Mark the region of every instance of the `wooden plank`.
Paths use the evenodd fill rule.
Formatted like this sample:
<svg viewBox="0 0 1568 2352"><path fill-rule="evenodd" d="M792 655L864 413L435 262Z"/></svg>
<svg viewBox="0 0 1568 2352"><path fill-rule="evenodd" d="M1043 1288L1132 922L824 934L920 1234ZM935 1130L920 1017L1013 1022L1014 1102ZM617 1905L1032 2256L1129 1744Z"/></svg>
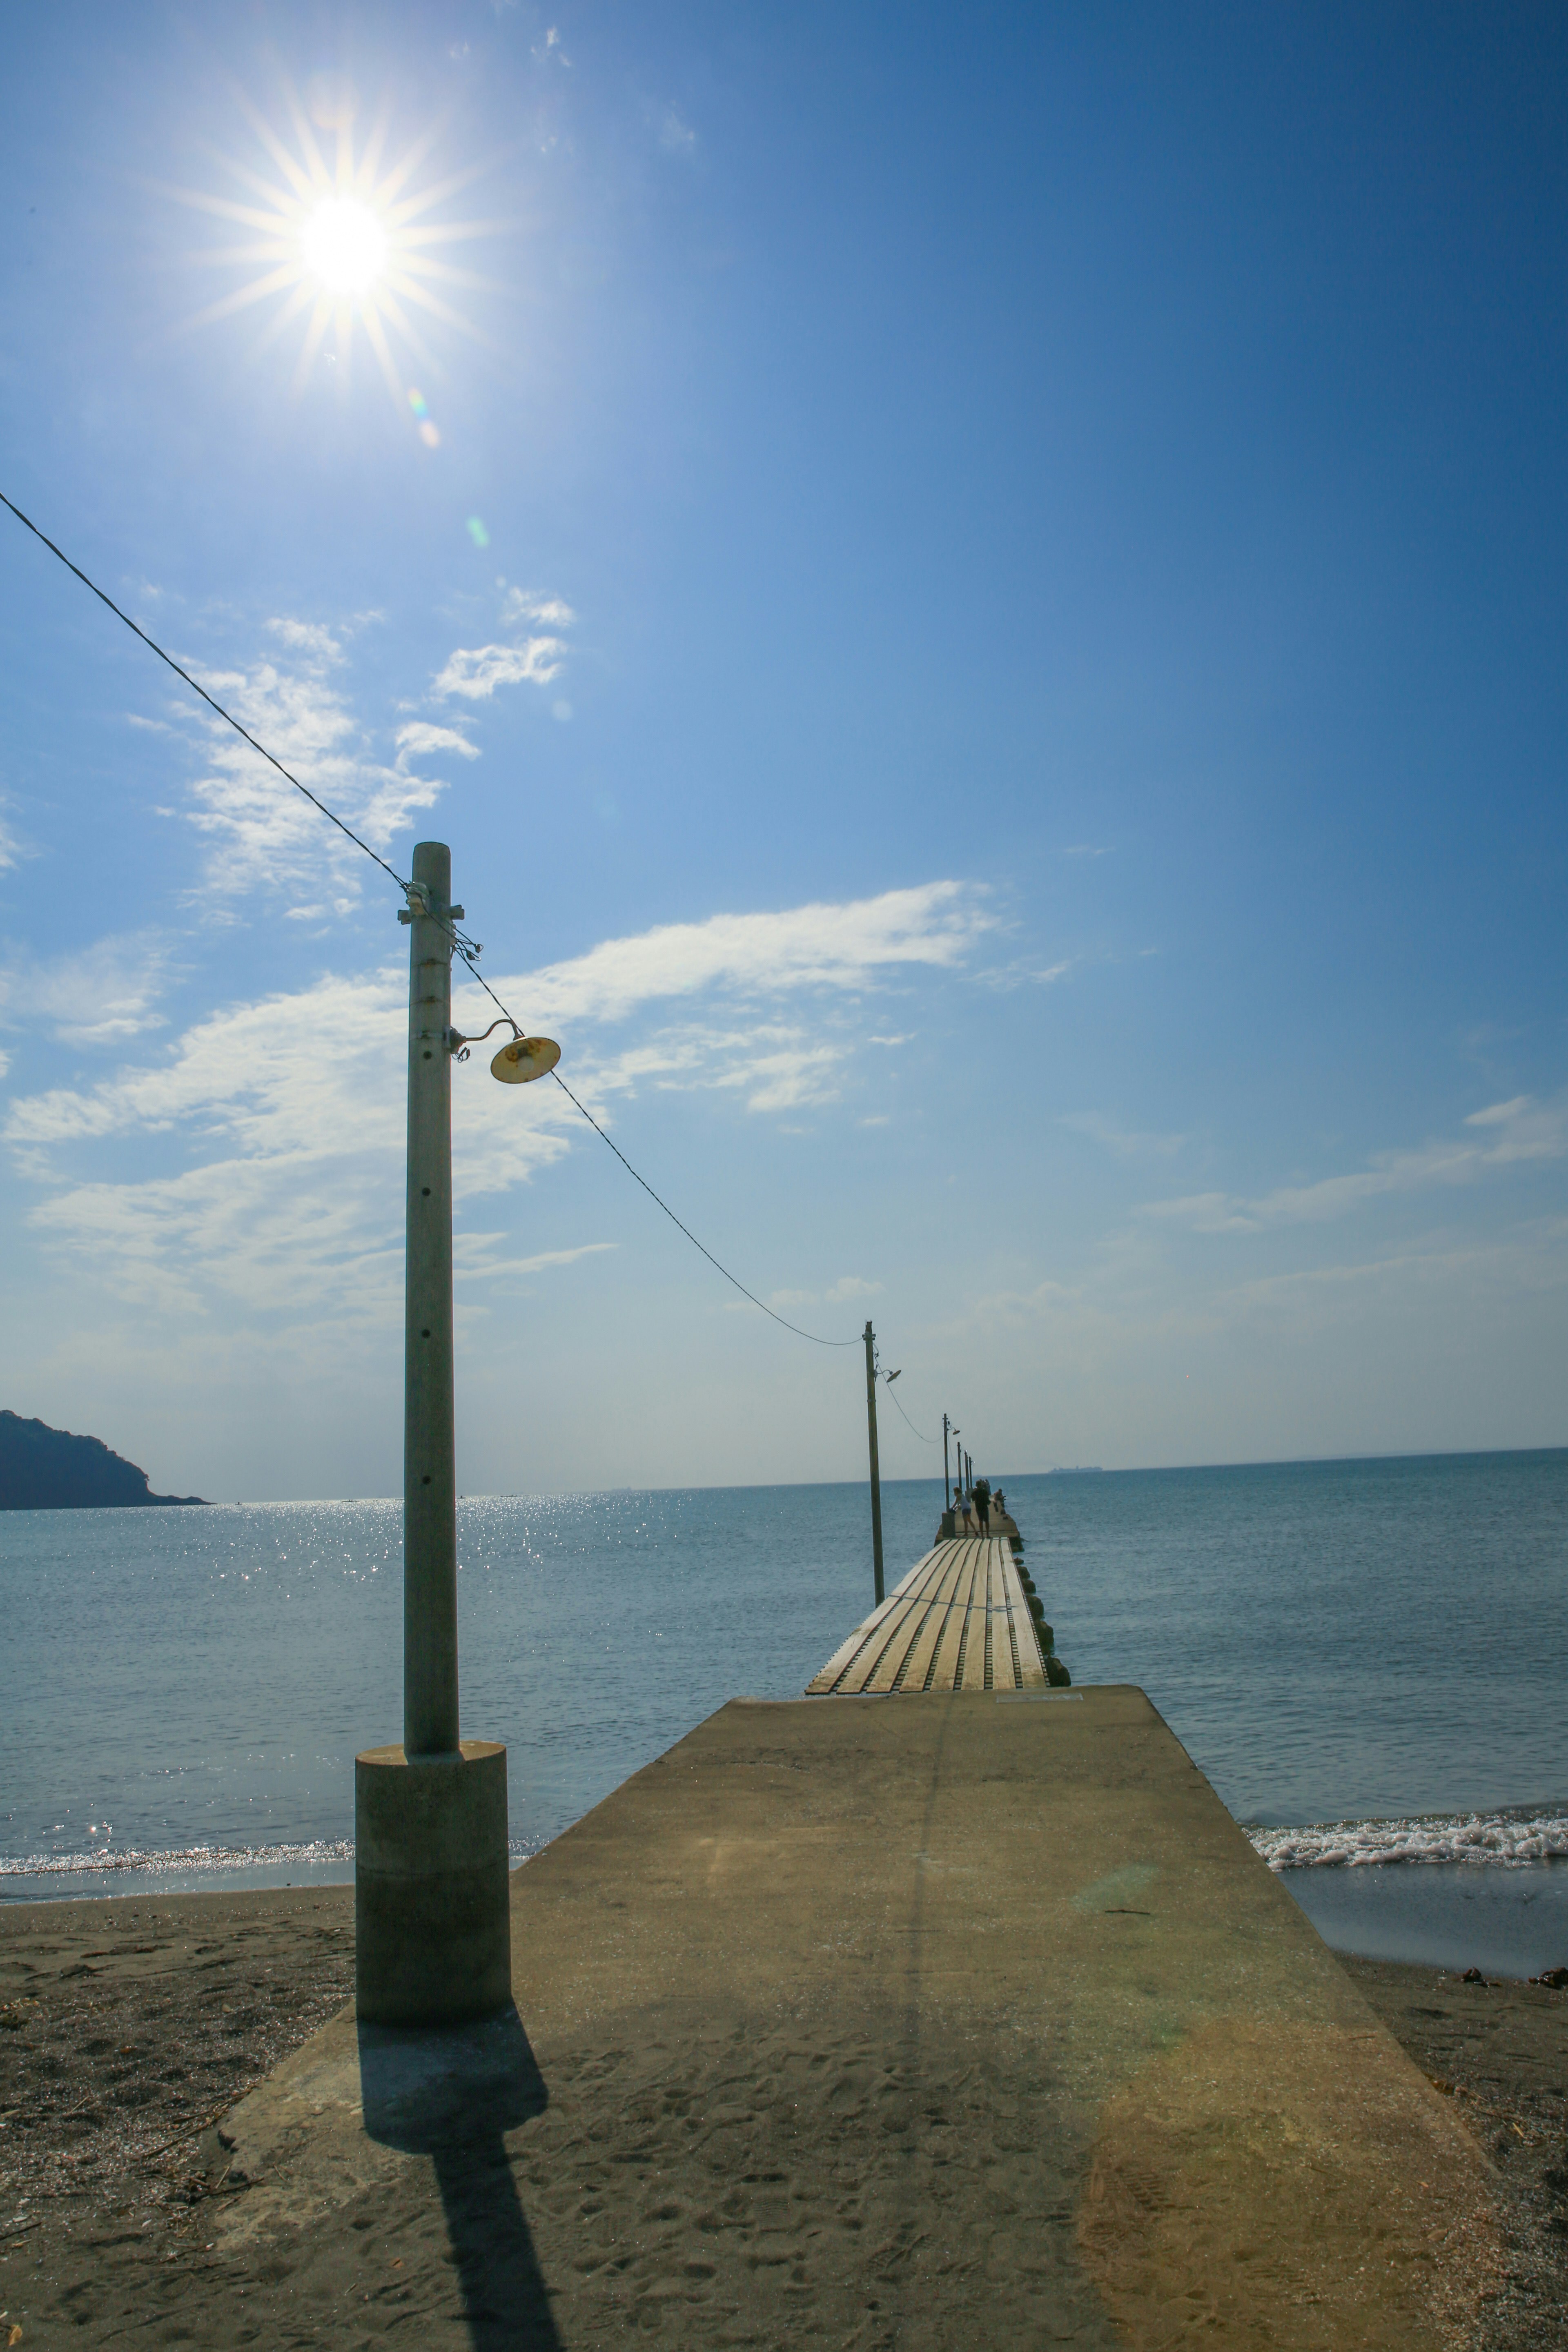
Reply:
<svg viewBox="0 0 1568 2352"><path fill-rule="evenodd" d="M877 1678L891 1653L889 1674L895 1672L923 1611L925 1585L934 1568L934 1557L929 1554L917 1574L902 1579L899 1590L868 1622L866 1640L849 1669L840 1676L835 1689L851 1694L889 1686Z"/></svg>
<svg viewBox="0 0 1568 2352"><path fill-rule="evenodd" d="M984 1545L986 1559L991 1672L989 1687L1004 1693L1016 1687L1003 1576L995 1543L987 1538Z"/></svg>
<svg viewBox="0 0 1568 2352"><path fill-rule="evenodd" d="M954 1543L948 1557L934 1572L930 1590L931 1604L906 1659L899 1686L902 1692L922 1693L935 1651L947 1625L962 1574L962 1553Z"/></svg>
<svg viewBox="0 0 1568 2352"><path fill-rule="evenodd" d="M956 1685L956 1671L962 1645L962 1638L974 1580L975 1564L968 1547L957 1547L959 1553L954 1595L943 1627L931 1683L931 1690L952 1691Z"/></svg>
<svg viewBox="0 0 1568 2352"><path fill-rule="evenodd" d="M932 1601L942 1582L945 1562L935 1556L921 1579L909 1585L909 1597L902 1606L903 1612L868 1679L861 1686L868 1692L891 1692L923 1624Z"/></svg>
<svg viewBox="0 0 1568 2352"><path fill-rule="evenodd" d="M965 1690L980 1690L985 1686L985 1658L989 1598L989 1567L985 1550L977 1538L970 1541L975 1570L973 1585L966 1619L966 1641L962 1686Z"/></svg>
<svg viewBox="0 0 1568 2352"><path fill-rule="evenodd" d="M834 1690L863 1649L870 1643L872 1663L879 1653L887 1631L878 1632L879 1625L885 1628L889 1616L908 1597L911 1587L927 1571L944 1547L938 1546L917 1561L880 1606L858 1624L806 1687L808 1695L823 1695Z"/></svg>
<svg viewBox="0 0 1568 2352"><path fill-rule="evenodd" d="M1010 1545L1004 1540L1001 1548L1005 1556L1005 1581L1021 1667L1021 1687L1027 1689L1047 1687L1047 1680L1033 1622Z"/></svg>

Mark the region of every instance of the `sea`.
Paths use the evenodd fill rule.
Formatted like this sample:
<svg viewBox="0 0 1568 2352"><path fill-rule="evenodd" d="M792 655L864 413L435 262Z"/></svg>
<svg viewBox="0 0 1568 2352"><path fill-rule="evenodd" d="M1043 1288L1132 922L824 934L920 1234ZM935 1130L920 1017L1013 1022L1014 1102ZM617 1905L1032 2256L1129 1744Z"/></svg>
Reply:
<svg viewBox="0 0 1568 2352"><path fill-rule="evenodd" d="M1523 1977L1568 1963L1568 1449L1172 1470L995 1475L1026 1539L1026 1557L1075 1684L1139 1684L1331 1945L1346 1951ZM353 1756L401 1733L401 1506L388 1499L0 1515L0 1900L347 1881L353 1874ZM731 1696L795 1696L873 1602L868 1500L864 1484L465 1497L458 1511L463 1732L508 1743L511 1835L518 1858L532 1853ZM943 1487L939 1480L883 1486L888 1588L932 1544Z"/></svg>

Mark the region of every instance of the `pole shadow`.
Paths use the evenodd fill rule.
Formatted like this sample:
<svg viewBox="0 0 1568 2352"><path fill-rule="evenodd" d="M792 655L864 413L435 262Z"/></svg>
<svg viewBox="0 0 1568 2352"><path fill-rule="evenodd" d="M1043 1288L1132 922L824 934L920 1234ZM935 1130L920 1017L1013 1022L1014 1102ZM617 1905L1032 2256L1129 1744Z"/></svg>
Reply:
<svg viewBox="0 0 1568 2352"><path fill-rule="evenodd" d="M358 2036L363 2117L367 2136L385 2146L432 2158L457 2271L465 2319L476 2352L561 2352L562 2343L510 2167L504 2135L545 2110L549 2095L514 2005L500 2016L473 2025L446 2030L397 2030L360 2023Z"/></svg>

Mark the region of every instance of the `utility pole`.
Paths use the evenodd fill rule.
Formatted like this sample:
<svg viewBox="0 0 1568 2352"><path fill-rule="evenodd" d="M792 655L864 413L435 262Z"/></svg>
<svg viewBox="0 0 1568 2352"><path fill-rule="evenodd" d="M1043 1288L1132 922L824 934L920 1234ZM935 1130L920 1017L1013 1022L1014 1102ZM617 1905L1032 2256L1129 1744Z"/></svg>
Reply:
<svg viewBox="0 0 1568 2352"><path fill-rule="evenodd" d="M879 1607L884 1601L884 1576L876 1391L875 1337L871 1322L868 1319L864 1334L866 1351L868 1435L875 1604Z"/></svg>
<svg viewBox="0 0 1568 2352"><path fill-rule="evenodd" d="M460 918L462 909L450 907L450 856L445 846L426 843L415 851L414 880L424 885L430 913L412 913L407 1108L405 1308L404 1748L409 1758L456 1752L458 1746L451 1160L451 945L441 919Z"/></svg>
<svg viewBox="0 0 1568 2352"><path fill-rule="evenodd" d="M405 1302L404 1743L356 1756L356 2007L360 2019L391 2026L439 2025L497 2013L510 2001L510 1904L505 1746L458 1738L450 1101L452 1055L462 1043L451 1031L451 926L464 912L450 902L450 849L428 842L416 846L405 921L410 928Z"/></svg>
<svg viewBox="0 0 1568 2352"><path fill-rule="evenodd" d="M944 1478L944 1513L952 1507L950 1487L949 1459L949 1440L950 1423L949 1417L944 1411L943 1419Z"/></svg>

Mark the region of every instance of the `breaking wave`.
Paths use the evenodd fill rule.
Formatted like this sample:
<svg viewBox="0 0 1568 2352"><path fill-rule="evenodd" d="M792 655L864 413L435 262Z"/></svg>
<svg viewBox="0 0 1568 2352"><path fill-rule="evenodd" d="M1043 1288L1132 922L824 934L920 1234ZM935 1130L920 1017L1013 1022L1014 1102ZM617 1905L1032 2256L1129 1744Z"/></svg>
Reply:
<svg viewBox="0 0 1568 2352"><path fill-rule="evenodd" d="M29 1856L0 1857L0 1879L98 1878L125 1874L164 1876L233 1874L285 1869L316 1872L327 1869L351 1873L355 1853L353 1841L325 1841L262 1846L193 1845L165 1851L105 1847L80 1852L39 1853ZM528 1860L538 1847L514 1844L510 1849L510 1861L514 1867Z"/></svg>
<svg viewBox="0 0 1568 2352"><path fill-rule="evenodd" d="M1459 1863L1516 1868L1568 1856L1568 1815L1557 1811L1521 1810L1512 1811L1356 1821L1273 1829L1249 1825L1247 1833L1258 1853L1276 1872L1308 1867Z"/></svg>
<svg viewBox="0 0 1568 2352"><path fill-rule="evenodd" d="M304 1869L353 1862L354 1849L351 1841L319 1841L307 1843L258 1847L196 1845L170 1850L98 1848L78 1853L56 1853L0 1859L0 1878L16 1876L41 1877L128 1873L165 1874L188 1872L224 1873L297 1865Z"/></svg>

